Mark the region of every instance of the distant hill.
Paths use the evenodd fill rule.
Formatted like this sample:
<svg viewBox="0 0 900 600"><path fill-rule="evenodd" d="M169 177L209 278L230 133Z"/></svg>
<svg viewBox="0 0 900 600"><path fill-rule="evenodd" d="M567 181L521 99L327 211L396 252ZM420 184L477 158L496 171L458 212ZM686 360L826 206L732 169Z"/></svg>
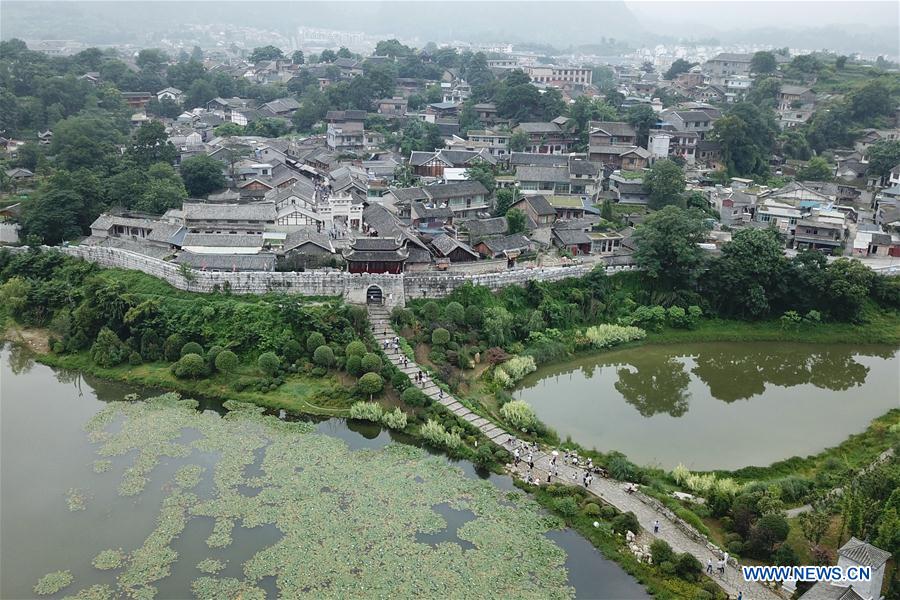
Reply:
<svg viewBox="0 0 900 600"><path fill-rule="evenodd" d="M504 1L482 2L452 2L445 0L431 0L415 2L268 2L264 1L222 2L201 1L185 2L120 1L114 2L93 2L89 1L47 2L2 1L2 39L14 37L26 39L68 39L97 44L130 42L139 43L189 24L233 24L266 28L290 34L301 26L360 31L373 35L386 34L437 42L454 40L528 42L544 45L565 46L595 42L599 36L633 39L640 33L640 24L622 1L586 2L524 2Z"/></svg>

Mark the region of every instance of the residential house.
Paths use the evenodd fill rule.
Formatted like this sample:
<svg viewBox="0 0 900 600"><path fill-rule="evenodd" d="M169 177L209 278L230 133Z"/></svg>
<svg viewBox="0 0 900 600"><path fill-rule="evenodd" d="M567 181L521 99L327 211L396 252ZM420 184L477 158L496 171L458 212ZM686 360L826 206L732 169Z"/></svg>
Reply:
<svg viewBox="0 0 900 600"><path fill-rule="evenodd" d="M183 265L197 270L215 272L240 272L275 271L276 258L275 254L268 252L258 252L250 254L243 254L229 253L217 254L186 252L181 252L175 259L176 264Z"/></svg>
<svg viewBox="0 0 900 600"><path fill-rule="evenodd" d="M533 66L525 66L524 70L529 76L533 82L558 87L568 84L581 84L585 86L591 85L592 79L592 68L548 65L535 65Z"/></svg>
<svg viewBox="0 0 900 600"><path fill-rule="evenodd" d="M438 235L442 233L447 229L452 228L454 215L452 210L446 203L440 204L435 204L431 202L423 202L417 201L410 204L410 225L421 234Z"/></svg>
<svg viewBox="0 0 900 600"><path fill-rule="evenodd" d="M326 143L329 149L338 153L354 153L363 150L366 145L366 137L363 122L347 121L340 123L328 123L326 131Z"/></svg>
<svg viewBox="0 0 900 600"><path fill-rule="evenodd" d="M626 122L602 121L590 121L588 126L589 132L589 146L633 146L637 144L637 133L633 126Z"/></svg>
<svg viewBox="0 0 900 600"><path fill-rule="evenodd" d="M564 154L569 152L571 146L575 141L574 136L568 131L560 127L556 122L522 122L513 131L520 131L525 133L529 139L527 148L530 152L552 154Z"/></svg>
<svg viewBox="0 0 900 600"><path fill-rule="evenodd" d="M639 146L624 146L620 145L602 146L592 146L589 147L589 157L591 162L597 162L603 164L605 168L613 170L639 170L645 168L651 155L649 151Z"/></svg>
<svg viewBox="0 0 900 600"><path fill-rule="evenodd" d="M445 168L465 168L482 163L493 166L497 164L497 160L487 149L473 150L458 150L438 149L432 152L422 151L413 151L410 156L409 163L416 175L430 177L443 177Z"/></svg>
<svg viewBox="0 0 900 600"><path fill-rule="evenodd" d="M586 231L580 228L554 227L552 230L552 244L562 250L574 256L591 254L592 249L592 240Z"/></svg>
<svg viewBox="0 0 900 600"><path fill-rule="evenodd" d="M184 92L178 88L172 87L167 87L157 92L156 96L158 101L169 100L177 104L181 104L184 98Z"/></svg>
<svg viewBox="0 0 900 600"><path fill-rule="evenodd" d="M849 580L821 581L814 584L809 589L799 596L799 600L877 600L882 597L881 592L883 584L886 564L892 557L890 553L852 536L837 552L838 556L837 566L841 568L841 572L849 575L854 571L859 572L860 566L869 569L870 576L860 581ZM789 594L796 593L796 581L789 580L782 583Z"/></svg>
<svg viewBox="0 0 900 600"><path fill-rule="evenodd" d="M441 102L428 104L426 108L426 115L433 115L437 118L441 118L454 117L458 116L460 104L454 101L445 101Z"/></svg>
<svg viewBox="0 0 900 600"><path fill-rule="evenodd" d="M726 77L737 75L750 75L750 65L752 58L752 54L725 53L721 53L709 60L703 66L703 72L708 77L709 83L719 85L723 84Z"/></svg>
<svg viewBox="0 0 900 600"><path fill-rule="evenodd" d="M488 212L492 207L487 189L478 181L464 181L439 185L427 186L423 188L433 203L447 206L452 210L455 217L460 218L474 218L480 213Z"/></svg>
<svg viewBox="0 0 900 600"><path fill-rule="evenodd" d="M149 92L121 92L121 95L130 109L139 111L143 111L155 95Z"/></svg>
<svg viewBox="0 0 900 600"><path fill-rule="evenodd" d="M261 202L263 203L242 204L184 203L182 208L184 224L189 233L202 234L233 235L262 235L267 227L275 224L277 213L274 202Z"/></svg>
<svg viewBox="0 0 900 600"><path fill-rule="evenodd" d="M778 96L778 111L785 111L799 108L806 105L811 105L815 103L816 95L809 87L790 84L782 84Z"/></svg>
<svg viewBox="0 0 900 600"><path fill-rule="evenodd" d="M340 71L342 78L347 79L363 74L364 71L362 62L353 58L338 58L331 64L337 67Z"/></svg>
<svg viewBox="0 0 900 600"><path fill-rule="evenodd" d="M377 113L391 117L400 117L405 115L408 107L408 103L407 99L401 96L377 100L375 103L377 108Z"/></svg>
<svg viewBox="0 0 900 600"><path fill-rule="evenodd" d="M279 267L283 270L289 268L294 271L330 265L338 255L330 236L310 229L303 229L296 231L289 232L277 252Z"/></svg>
<svg viewBox="0 0 900 600"><path fill-rule="evenodd" d="M446 234L441 234L434 238L431 242L430 246L437 257L447 259L452 263L469 262L479 259L479 254L468 245Z"/></svg>
<svg viewBox="0 0 900 600"><path fill-rule="evenodd" d="M259 108L260 115L267 117L276 117L288 119L300 108L299 102L295 99L291 97L285 97L262 104Z"/></svg>
<svg viewBox="0 0 900 600"><path fill-rule="evenodd" d="M616 202L623 204L646 205L649 201L649 194L645 189L643 185L643 178L642 174L636 173L627 173L615 172L609 176L610 191L614 193Z"/></svg>
<svg viewBox="0 0 900 600"><path fill-rule="evenodd" d="M493 103L478 103L473 106L473 108L477 115L479 121L490 124L497 121L497 106Z"/></svg>
<svg viewBox="0 0 900 600"><path fill-rule="evenodd" d="M46 146L52 144L53 133L50 129L38 132L37 135L39 145Z"/></svg>
<svg viewBox="0 0 900 600"><path fill-rule="evenodd" d="M460 225L460 232L467 236L468 243L474 247L481 241L488 238L505 235L508 231L508 223L506 217L501 216L492 218L467 220Z"/></svg>
<svg viewBox="0 0 900 600"><path fill-rule="evenodd" d="M549 226L553 224L557 218L557 211L548 201L545 196L538 194L524 196L509 207L524 211L530 222L530 229Z"/></svg>
<svg viewBox="0 0 900 600"><path fill-rule="evenodd" d="M508 143L511 136L510 132L489 130L469 130L467 133L468 142L485 148L495 157L505 156L508 152Z"/></svg>
<svg viewBox="0 0 900 600"><path fill-rule="evenodd" d="M533 246L532 242L525 236L521 234L514 234L514 235L485 238L479 242L474 247L483 257L492 259L497 258L506 258L508 262L508 266L513 266L517 258L522 254L531 250Z"/></svg>
<svg viewBox="0 0 900 600"><path fill-rule="evenodd" d="M21 167L18 167L5 170L5 175L18 185L30 183L34 177L34 173L28 169Z"/></svg>
<svg viewBox="0 0 900 600"><path fill-rule="evenodd" d="M717 114L712 114L706 110L690 110L668 109L660 113L660 120L663 125L662 129L671 129L678 132L686 132L697 133L702 140L712 128L714 123L718 118Z"/></svg>
<svg viewBox="0 0 900 600"><path fill-rule="evenodd" d="M558 220L564 220L579 219L585 216L586 209L585 203L590 203L590 199L586 201L583 197L574 195L557 195L549 195L546 199L556 212Z"/></svg>
<svg viewBox="0 0 900 600"><path fill-rule="evenodd" d="M807 249L832 251L841 247L844 241L846 228L845 222L846 218L843 212L835 210L813 208L809 214L797 220L793 235L793 245L799 250Z"/></svg>

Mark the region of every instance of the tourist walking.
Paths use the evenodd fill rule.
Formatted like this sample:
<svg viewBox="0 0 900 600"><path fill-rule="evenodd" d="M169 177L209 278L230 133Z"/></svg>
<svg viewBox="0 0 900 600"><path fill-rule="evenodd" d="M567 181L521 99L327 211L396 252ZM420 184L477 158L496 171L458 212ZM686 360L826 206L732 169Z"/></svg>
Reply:
<svg viewBox="0 0 900 600"><path fill-rule="evenodd" d="M711 558L708 558L707 563L706 572L707 574L711 574L713 569L712 566L712 562Z"/></svg>
<svg viewBox="0 0 900 600"><path fill-rule="evenodd" d="M720 560L717 564L717 570L720 576L723 576L725 571L725 562L724 560Z"/></svg>
<svg viewBox="0 0 900 600"><path fill-rule="evenodd" d="M653 526L654 534L657 534L659 531L660 524L658 519L656 519Z"/></svg>

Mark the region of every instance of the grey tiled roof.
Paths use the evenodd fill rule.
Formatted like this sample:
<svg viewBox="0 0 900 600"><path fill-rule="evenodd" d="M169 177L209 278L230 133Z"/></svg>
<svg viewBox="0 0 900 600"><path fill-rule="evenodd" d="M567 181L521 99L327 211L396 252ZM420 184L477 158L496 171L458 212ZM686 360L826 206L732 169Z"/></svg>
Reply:
<svg viewBox="0 0 900 600"><path fill-rule="evenodd" d="M555 183L569 183L569 173L566 167L523 166L522 166L516 168L516 180L521 181L554 182Z"/></svg>
<svg viewBox="0 0 900 600"><path fill-rule="evenodd" d="M294 249L307 243L312 243L334 254L335 250L328 236L311 230L300 230L288 233L284 241L283 250L286 251Z"/></svg>
<svg viewBox="0 0 900 600"><path fill-rule="evenodd" d="M487 189L478 181L462 181L448 184L428 186L424 189L431 199L439 200L462 196L487 195Z"/></svg>
<svg viewBox="0 0 900 600"><path fill-rule="evenodd" d="M632 137L636 136L636 131L633 126L626 122L606 121L589 121L589 131L592 133L601 131L616 137L624 137L628 136Z"/></svg>
<svg viewBox="0 0 900 600"><path fill-rule="evenodd" d="M351 244L351 249L362 251L388 251L400 249L402 245L402 240L391 237L358 237Z"/></svg>
<svg viewBox="0 0 900 600"><path fill-rule="evenodd" d="M183 247L248 247L262 247L263 243L263 236L259 234L216 234L194 233L187 233L182 242Z"/></svg>
<svg viewBox="0 0 900 600"><path fill-rule="evenodd" d="M433 239L431 243L435 250L443 256L446 256L456 249L459 248L472 255L477 258L479 254L466 244L459 241L446 234L441 234Z"/></svg>
<svg viewBox="0 0 900 600"><path fill-rule="evenodd" d="M556 211L543 195L532 195L525 198L535 212L539 216L551 216L556 214Z"/></svg>
<svg viewBox="0 0 900 600"><path fill-rule="evenodd" d="M508 229L508 224L505 216L486 219L478 219L466 221L463 225L469 232L472 238L479 238L492 235L504 234Z"/></svg>
<svg viewBox="0 0 900 600"><path fill-rule="evenodd" d="M263 203L241 204L223 204L183 203L184 217L186 221L195 220L222 220L257 221L271 221L275 219L276 213L274 202L264 202Z"/></svg>
<svg viewBox="0 0 900 600"><path fill-rule="evenodd" d="M560 154L545 154L539 153L511 152L509 162L511 166L531 165L532 166L565 166L568 162L568 156Z"/></svg>
<svg viewBox="0 0 900 600"><path fill-rule="evenodd" d="M187 252L180 252L175 263L184 264L197 269L203 269L229 271L233 270L242 271L273 271L275 264L275 255L270 253L248 254L206 254Z"/></svg>
<svg viewBox="0 0 900 600"><path fill-rule="evenodd" d="M534 133L556 133L560 131L559 126L554 123L548 122L522 122L515 128L529 134Z"/></svg>
<svg viewBox="0 0 900 600"><path fill-rule="evenodd" d="M486 239L482 241L493 254L497 254L514 250L524 250L529 248L531 244L530 240L522 234L513 234L515 235L496 237Z"/></svg>
<svg viewBox="0 0 900 600"><path fill-rule="evenodd" d="M891 558L891 554L888 552L856 538L852 536L849 541L838 550L838 554L851 560L861 565L877 568L881 566Z"/></svg>

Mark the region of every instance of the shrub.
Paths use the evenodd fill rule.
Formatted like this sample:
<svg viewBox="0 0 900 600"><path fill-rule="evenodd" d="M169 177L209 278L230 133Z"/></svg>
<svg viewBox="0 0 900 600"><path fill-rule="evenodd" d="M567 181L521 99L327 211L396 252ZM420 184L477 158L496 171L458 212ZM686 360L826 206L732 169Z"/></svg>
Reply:
<svg viewBox="0 0 900 600"><path fill-rule="evenodd" d="M52 347L52 351L56 354L61 354L65 352L65 346L62 341L57 341L53 343Z"/></svg>
<svg viewBox="0 0 900 600"><path fill-rule="evenodd" d="M348 358L354 356L361 357L366 354L366 347L363 342L358 340L354 340L348 344L345 349L345 354Z"/></svg>
<svg viewBox="0 0 900 600"><path fill-rule="evenodd" d="M171 334L166 339L163 346L163 355L167 362L176 362L181 356L180 352L184 343L181 337L177 334Z"/></svg>
<svg viewBox="0 0 900 600"><path fill-rule="evenodd" d="M378 394L383 388L383 378L377 373L367 373L361 376L358 382L359 390L371 398L374 394Z"/></svg>
<svg viewBox="0 0 900 600"><path fill-rule="evenodd" d="M350 416L352 419L365 420L375 422L380 422L382 418L383 412L381 406L375 402L357 402L350 406Z"/></svg>
<svg viewBox="0 0 900 600"><path fill-rule="evenodd" d="M684 485L687 479L687 477L691 475L690 471L680 462L671 472L671 476L676 483L680 485Z"/></svg>
<svg viewBox="0 0 900 600"><path fill-rule="evenodd" d="M483 317L483 313L480 307L476 305L468 305L465 310L465 321L468 326L472 328L477 327L482 323Z"/></svg>
<svg viewBox="0 0 900 600"><path fill-rule="evenodd" d="M401 398L405 405L420 407L425 406L430 402L430 398L417 388L412 386L407 388L401 393Z"/></svg>
<svg viewBox="0 0 900 600"><path fill-rule="evenodd" d="M531 356L515 356L499 366L509 377L510 385L520 380L526 375L536 370L535 359ZM508 385L504 387L510 387Z"/></svg>
<svg viewBox="0 0 900 600"><path fill-rule="evenodd" d="M642 339L646 336L646 332L638 327L614 325L610 324L602 324L590 327L585 332L585 336L593 348L598 349L606 348L636 340Z"/></svg>
<svg viewBox="0 0 900 600"><path fill-rule="evenodd" d="M664 574L671 575L675 575L675 566L672 561L665 561L659 564L660 569Z"/></svg>
<svg viewBox="0 0 900 600"><path fill-rule="evenodd" d="M433 344L436 346L443 346L447 344L450 340L450 334L448 330L444 328L436 328L432 333L431 339Z"/></svg>
<svg viewBox="0 0 900 600"><path fill-rule="evenodd" d="M289 339L284 344L282 352L286 362L291 364L301 358L303 351L301 344L295 339Z"/></svg>
<svg viewBox="0 0 900 600"><path fill-rule="evenodd" d="M152 330L148 330L142 334L140 342L140 353L143 358L149 361L156 361L163 357L163 343L156 332Z"/></svg>
<svg viewBox="0 0 900 600"><path fill-rule="evenodd" d="M215 361L217 357L224 349L224 348L218 345L213 345L207 352L205 357L207 364L212 369L215 365Z"/></svg>
<svg viewBox="0 0 900 600"><path fill-rule="evenodd" d="M742 542L738 540L739 541L732 541L727 544L727 548L730 553L734 555L739 555L744 551L744 546Z"/></svg>
<svg viewBox="0 0 900 600"><path fill-rule="evenodd" d="M601 508L601 516L605 519L610 520L616 517L620 512L614 507L610 505L602 505Z"/></svg>
<svg viewBox="0 0 900 600"><path fill-rule="evenodd" d="M334 364L335 358L332 349L326 345L321 345L316 348L313 354L313 362L317 365L325 368L329 368Z"/></svg>
<svg viewBox="0 0 900 600"><path fill-rule="evenodd" d="M750 550L756 556L764 559L769 557L774 546L786 539L789 531L789 525L785 517L780 514L775 513L762 516L751 528L750 534L747 545Z"/></svg>
<svg viewBox="0 0 900 600"><path fill-rule="evenodd" d="M570 496L566 496L564 497L553 499L553 507L557 512L565 517L569 517L570 518L574 516L578 513L578 504L574 498Z"/></svg>
<svg viewBox="0 0 900 600"><path fill-rule="evenodd" d="M462 441L458 433L452 432L448 432L443 425L433 419L429 419L425 424L420 427L420 434L423 438L434 446L450 449L454 449L461 445Z"/></svg>
<svg viewBox="0 0 900 600"><path fill-rule="evenodd" d="M411 310L399 307L395 307L391 313L391 319L399 328L412 327L415 323L415 315Z"/></svg>
<svg viewBox="0 0 900 600"><path fill-rule="evenodd" d="M176 377L183 378L198 378L204 374L206 365L204 359L198 354L189 353L180 358L173 366L172 372Z"/></svg>
<svg viewBox="0 0 900 600"><path fill-rule="evenodd" d="M666 309L661 306L638 306L631 314L621 320L623 325L638 325L656 331L660 330L666 319L667 314Z"/></svg>
<svg viewBox="0 0 900 600"><path fill-rule="evenodd" d="M216 370L222 373L233 373L237 368L239 363L237 355L233 352L229 350L224 350L218 354L215 359L215 366Z"/></svg>
<svg viewBox="0 0 900 600"><path fill-rule="evenodd" d="M607 459L606 465L611 475L616 479L627 481L637 481L640 477L641 472L639 468L628 460L624 455L618 452L610 452Z"/></svg>
<svg viewBox="0 0 900 600"><path fill-rule="evenodd" d="M361 357L355 354L347 357L345 364L345 370L352 375L358 377L363 374L361 363Z"/></svg>
<svg viewBox="0 0 900 600"><path fill-rule="evenodd" d="M118 337L113 331L103 326L99 332L95 341L90 350L91 359L98 365L102 367L111 367L122 363L129 356L129 349Z"/></svg>
<svg viewBox="0 0 900 600"><path fill-rule="evenodd" d="M403 430L407 425L407 415L399 407L391 411L385 411L382 416L381 421L387 427L394 430Z"/></svg>
<svg viewBox="0 0 900 600"><path fill-rule="evenodd" d="M260 371L264 374L271 377L277 373L280 366L280 360L277 355L272 352L265 352L258 357L257 364Z"/></svg>
<svg viewBox="0 0 900 600"><path fill-rule="evenodd" d="M426 302L422 307L421 312L423 318L427 323L431 323L440 318L440 306L434 300Z"/></svg>
<svg viewBox="0 0 900 600"><path fill-rule="evenodd" d="M309 334L306 341L306 346L307 352L311 354L320 346L326 344L325 336L318 332L314 332Z"/></svg>
<svg viewBox="0 0 900 600"><path fill-rule="evenodd" d="M139 352L133 351L129 356L129 361L128 361L130 365L135 366L142 364L143 360L141 355Z"/></svg>
<svg viewBox="0 0 900 600"><path fill-rule="evenodd" d="M494 369L493 374L493 381L503 388L510 388L514 385L509 375L499 366Z"/></svg>
<svg viewBox="0 0 900 600"><path fill-rule="evenodd" d="M361 360L361 368L364 373L379 373L383 367L383 362L377 354L371 353L366 353Z"/></svg>
<svg viewBox="0 0 900 600"><path fill-rule="evenodd" d="M188 354L195 354L200 356L204 356L204 351L202 347L199 343L193 342L188 342L181 347L180 353L180 357L184 357Z"/></svg>
<svg viewBox="0 0 900 600"><path fill-rule="evenodd" d="M631 511L617 515L612 521L612 527L615 532L624 535L626 531L630 531L636 534L640 531L640 527L637 518Z"/></svg>
<svg viewBox="0 0 900 600"><path fill-rule="evenodd" d="M585 505L583 509L583 513L587 516L591 517L595 517L600 516L600 508L598 504L590 502Z"/></svg>
<svg viewBox="0 0 900 600"><path fill-rule="evenodd" d="M515 428L521 430L533 431L537 425L537 418L531 406L523 400L514 400L503 405L500 410L501 416Z"/></svg>
<svg viewBox="0 0 900 600"><path fill-rule="evenodd" d="M675 562L675 573L681 578L687 581L696 581L701 575L703 567L699 560L691 553L686 552L679 555Z"/></svg>
<svg viewBox="0 0 900 600"><path fill-rule="evenodd" d="M451 322L456 325L464 325L466 320L465 309L461 303L454 301L450 301L445 308L445 317Z"/></svg>
<svg viewBox="0 0 900 600"><path fill-rule="evenodd" d="M664 562L669 561L671 562L674 556L674 552L669 544L664 540L660 539L656 539L651 543L650 548L653 564L660 565Z"/></svg>

